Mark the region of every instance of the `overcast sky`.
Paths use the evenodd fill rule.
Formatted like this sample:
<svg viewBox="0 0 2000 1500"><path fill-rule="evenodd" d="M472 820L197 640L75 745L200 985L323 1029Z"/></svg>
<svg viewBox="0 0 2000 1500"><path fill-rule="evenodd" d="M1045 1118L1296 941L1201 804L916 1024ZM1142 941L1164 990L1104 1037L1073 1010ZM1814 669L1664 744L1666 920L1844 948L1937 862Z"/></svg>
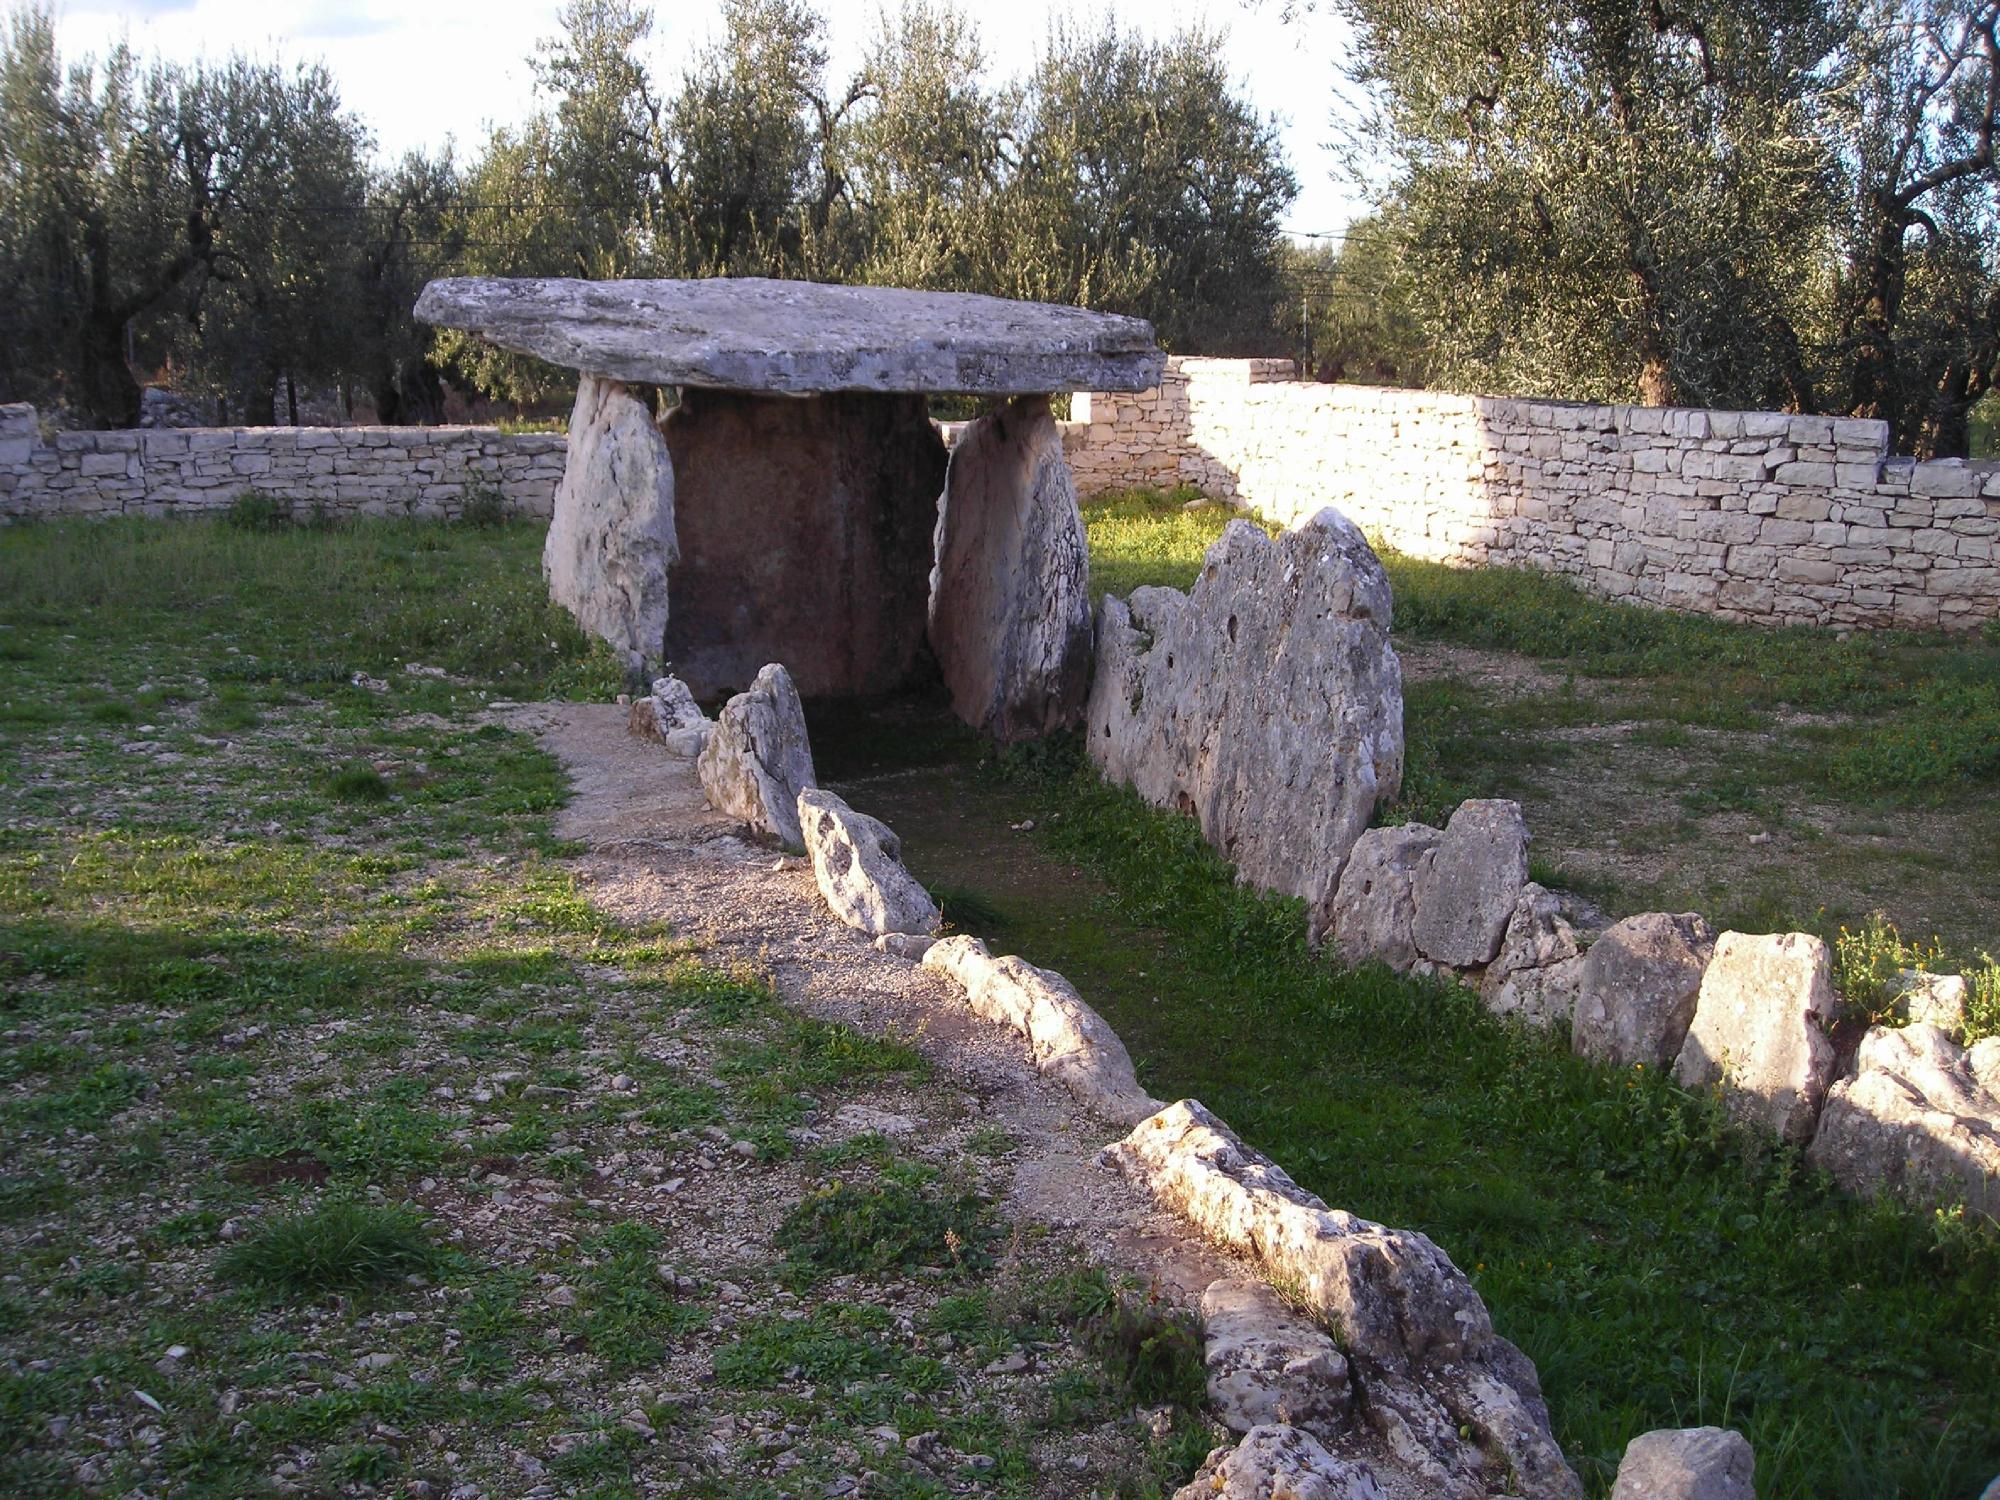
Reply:
<svg viewBox="0 0 2000 1500"><path fill-rule="evenodd" d="M320 57L337 77L346 104L367 121L387 155L456 138L462 159L476 152L489 124L514 120L531 108L532 84L525 60L535 40L552 32L559 0L279 0L57 0L58 33L66 56L101 51L122 36L140 51L186 60L238 51L290 60ZM1337 163L1325 144L1343 38L1337 23L1310 14L1289 25L1280 19L1280 0L1248 6L1224 0L1202 5L1193 0L1009 0L1004 8L972 1L994 78L1024 73L1053 13L1086 21L1114 11L1122 26L1158 33L1195 20L1228 29L1230 66L1259 108L1281 118L1286 149L1302 188L1286 226L1295 231L1336 231L1360 209L1353 188L1335 178ZM717 30L718 0L658 4L649 57L666 75ZM880 0L819 0L828 21L835 75L851 70L880 10Z"/></svg>

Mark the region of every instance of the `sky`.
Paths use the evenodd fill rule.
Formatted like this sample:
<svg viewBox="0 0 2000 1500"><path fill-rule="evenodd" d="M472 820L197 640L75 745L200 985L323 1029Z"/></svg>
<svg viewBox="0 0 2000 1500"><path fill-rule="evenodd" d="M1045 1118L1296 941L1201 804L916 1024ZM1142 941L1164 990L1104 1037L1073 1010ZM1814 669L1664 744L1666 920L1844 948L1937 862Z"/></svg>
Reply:
<svg viewBox="0 0 2000 1500"><path fill-rule="evenodd" d="M535 40L552 32L560 0L254 0L56 0L57 31L65 56L73 59L125 39L139 52L185 61L237 52L288 61L323 60L337 79L346 105L368 122L384 155L456 140L462 160L475 154L491 125L517 120L534 105L528 57ZM1231 71L1260 111L1279 117L1285 149L1302 188L1285 224L1293 232L1337 232L1362 209L1356 189L1340 178L1330 118L1344 47L1339 22L1312 13L1287 24L1281 0L1126 0L1009 0L1004 9L970 0L965 7L979 19L991 78L1024 74L1053 16L1088 23L1113 13L1122 28L1158 34L1192 22L1226 30ZM719 29L717 0L658 0L648 58L666 76ZM882 0L817 0L827 19L834 77L853 71Z"/></svg>

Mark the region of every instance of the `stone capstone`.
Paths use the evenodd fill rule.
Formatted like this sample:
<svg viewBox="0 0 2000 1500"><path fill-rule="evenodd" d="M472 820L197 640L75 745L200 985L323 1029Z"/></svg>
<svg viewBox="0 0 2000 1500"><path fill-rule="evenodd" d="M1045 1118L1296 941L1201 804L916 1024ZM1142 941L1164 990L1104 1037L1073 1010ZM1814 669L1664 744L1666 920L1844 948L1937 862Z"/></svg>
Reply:
<svg viewBox="0 0 2000 1500"><path fill-rule="evenodd" d="M881 821L856 811L834 793L808 786L797 795L797 818L819 889L828 906L840 920L874 938L888 933L927 934L934 931L942 918L938 908L902 862L900 839Z"/></svg>
<svg viewBox="0 0 2000 1500"><path fill-rule="evenodd" d="M1477 1292L1438 1247L1419 1232L1391 1229L1333 1209L1297 1185L1277 1164L1254 1152L1197 1101L1181 1100L1141 1122L1124 1140L1106 1149L1105 1158L1165 1207L1180 1214L1215 1243L1250 1258L1335 1333L1348 1361L1356 1394L1357 1436L1341 1446L1389 1474L1389 1465L1428 1494L1465 1500L1501 1492L1531 1500L1575 1500L1582 1490L1552 1437L1533 1365L1497 1333Z"/></svg>
<svg viewBox="0 0 2000 1500"><path fill-rule="evenodd" d="M797 811L800 792L817 784L802 707L791 679L782 664L766 664L749 689L732 697L722 710L697 763L704 792L711 807L794 849L804 844Z"/></svg>
<svg viewBox="0 0 2000 1500"><path fill-rule="evenodd" d="M1338 512L1327 508L1275 539L1246 521L1233 521L1207 552L1202 573L1188 594L1161 588L1136 588L1127 602L1107 596L1100 611L1097 661L1087 716L1087 748L1109 781L1130 785L1149 802L1194 814L1208 842L1253 886L1302 897L1315 933L1329 929L1341 874L1378 804L1394 797L1401 784L1404 748L1400 665L1390 643L1390 590L1385 572L1360 532Z"/></svg>
<svg viewBox="0 0 2000 1500"><path fill-rule="evenodd" d="M1087 547L1072 480L1063 457L1061 435L1045 398L1016 400L968 424L954 445L937 507L928 603L928 639L959 718L1004 742L1040 737L1078 724L1090 681L1092 632Z"/></svg>
<svg viewBox="0 0 2000 1500"><path fill-rule="evenodd" d="M684 280L602 280L472 277L434 280L421 293L414 314L421 322L473 332L501 348L629 383L796 395L835 392L1025 395L1075 390L1142 391L1158 385L1164 362L1150 324L1138 318L973 294L751 278Z"/></svg>
<svg viewBox="0 0 2000 1500"><path fill-rule="evenodd" d="M1874 1027L1865 1035L1855 1060L1856 1072L1831 1086L1806 1156L1851 1191L1872 1197L1887 1191L1921 1204L1964 1202L1969 1209L2000 1220L2000 1077L1981 1078L1968 1055L1938 1026L1919 1021L1901 1029Z"/></svg>
<svg viewBox="0 0 2000 1500"><path fill-rule="evenodd" d="M1332 1454L1307 1431L1287 1425L1269 1424L1253 1428L1235 1447L1214 1449L1189 1483L1175 1492L1175 1500L1390 1500L1386 1491L1367 1465Z"/></svg>
<svg viewBox="0 0 2000 1500"><path fill-rule="evenodd" d="M1331 1442L1351 1421L1352 1394L1345 1358L1327 1332L1291 1306L1267 1282L1249 1278L1224 1278L1209 1284L1201 1300L1208 1396L1218 1418L1232 1430L1242 1434L1265 1424L1280 1423L1305 1429Z"/></svg>
<svg viewBox="0 0 2000 1500"><path fill-rule="evenodd" d="M1153 1113L1160 1105L1138 1085L1130 1057L1115 1031L1078 994L1060 974L1038 968L1015 956L994 957L979 939L962 935L941 939L929 948L920 962L952 978L965 993L971 1010L1026 1037L1035 1067L1052 1075L1085 1107L1109 1122L1127 1126Z"/></svg>
<svg viewBox="0 0 2000 1500"><path fill-rule="evenodd" d="M1636 1437L1627 1445L1611 1493L1611 1500L1754 1500L1754 1454L1748 1441L1738 1432L1712 1427L1652 1431Z"/></svg>
<svg viewBox="0 0 2000 1500"><path fill-rule="evenodd" d="M1545 1029L1572 1016L1581 984L1584 961L1581 939L1565 911L1562 897L1531 881L1523 886L1505 929L1498 954L1480 978L1479 990L1483 1006L1494 1015L1517 1015L1523 1022Z"/></svg>
<svg viewBox="0 0 2000 1500"><path fill-rule="evenodd" d="M1645 913L1623 919L1608 929L1591 948L1582 965L1572 1024L1572 1047L1577 1054L1611 1067L1665 1070L1677 1056L1694 1015L1703 978L1715 949L1715 932L1698 913Z"/></svg>
<svg viewBox="0 0 2000 1500"><path fill-rule="evenodd" d="M666 579L673 602L665 633L667 658L698 695L711 696L741 690L764 662L781 660L806 698L872 696L901 689L921 675L937 496L945 482L948 455L921 397L835 395L799 398L688 389L660 426L674 469L679 558Z"/></svg>
<svg viewBox="0 0 2000 1500"><path fill-rule="evenodd" d="M1355 842L1337 885L1331 911L1331 932L1336 953L1348 964L1377 961L1398 972L1408 972L1418 962L1412 931L1415 918L1414 884L1443 837L1440 830L1415 823L1367 830ZM1315 941L1321 934L1315 930L1308 933Z"/></svg>
<svg viewBox="0 0 2000 1500"><path fill-rule="evenodd" d="M1518 803L1501 799L1474 799L1461 804L1448 821L1439 844L1413 885L1415 912L1412 933L1418 955L1436 964L1460 969L1486 965L1495 958L1528 876L1528 831Z"/></svg>
<svg viewBox="0 0 2000 1500"><path fill-rule="evenodd" d="M1702 980L1692 1023L1675 1063L1674 1076L1686 1088L1720 1087L1727 1108L1739 1121L1766 1129L1788 1142L1803 1145L1812 1138L1821 1102L1834 1072L1835 1052L1826 1034L1835 1010L1830 951L1819 937L1798 933L1757 936L1725 931L1718 940Z"/></svg>
<svg viewBox="0 0 2000 1500"><path fill-rule="evenodd" d="M610 642L635 668L662 660L668 623L668 570L680 556L675 520L675 479L668 448L645 402L618 381L587 375L580 380L569 427L569 456L556 496L542 560L553 600L570 611L584 629Z"/></svg>

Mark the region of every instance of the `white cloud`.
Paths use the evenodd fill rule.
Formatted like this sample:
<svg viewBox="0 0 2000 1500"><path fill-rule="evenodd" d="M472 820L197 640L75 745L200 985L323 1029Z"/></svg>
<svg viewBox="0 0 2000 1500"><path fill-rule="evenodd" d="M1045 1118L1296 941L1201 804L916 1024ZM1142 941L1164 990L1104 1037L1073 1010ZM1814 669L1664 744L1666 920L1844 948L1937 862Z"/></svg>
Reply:
<svg viewBox="0 0 2000 1500"><path fill-rule="evenodd" d="M59 34L67 52L100 52L121 36L139 50L185 60L242 51L264 58L323 60L338 79L344 100L369 123L385 156L455 138L462 154L477 148L490 126L519 119L533 104L533 83L527 61L535 40L554 30L557 2L480 3L476 1L335 0L278 11L263 0L72 0L57 13ZM1228 29L1231 66L1260 109L1282 117L1284 142L1303 189L1288 221L1296 229L1336 230L1359 209L1351 187L1331 180L1337 162L1325 145L1342 47L1337 25L1313 14L1287 25L1270 2L1245 8L1171 0L1113 6L1105 0L1014 0L1003 12L977 7L990 68L996 76L1024 72L1054 16L1088 24L1114 9L1122 26L1157 33L1200 21ZM714 33L719 7L714 0L659 5L649 56L668 74ZM853 67L882 7L881 0L824 0L836 70Z"/></svg>

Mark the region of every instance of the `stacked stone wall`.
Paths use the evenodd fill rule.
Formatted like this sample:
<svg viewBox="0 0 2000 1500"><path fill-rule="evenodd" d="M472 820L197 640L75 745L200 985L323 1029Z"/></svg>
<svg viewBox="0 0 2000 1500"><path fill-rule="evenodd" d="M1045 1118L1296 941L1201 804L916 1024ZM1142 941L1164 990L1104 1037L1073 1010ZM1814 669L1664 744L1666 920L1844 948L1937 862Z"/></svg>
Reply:
<svg viewBox="0 0 2000 1500"><path fill-rule="evenodd" d="M565 440L561 434L506 434L489 427L247 428L42 432L31 406L0 406L0 522L71 515L166 515L220 511L249 490L290 502L304 514L456 517L473 495L496 494L511 512L547 517L563 471Z"/></svg>
<svg viewBox="0 0 2000 1500"><path fill-rule="evenodd" d="M1065 445L1082 494L1134 485L1191 486L1288 524L1332 504L1394 551L1453 564L1529 566L1568 575L1596 595L1768 623L1967 629L2000 615L2000 464L1892 458L1883 422L1785 414L1573 404L1297 382L1288 362L1175 359L1153 392L1075 397Z"/></svg>

